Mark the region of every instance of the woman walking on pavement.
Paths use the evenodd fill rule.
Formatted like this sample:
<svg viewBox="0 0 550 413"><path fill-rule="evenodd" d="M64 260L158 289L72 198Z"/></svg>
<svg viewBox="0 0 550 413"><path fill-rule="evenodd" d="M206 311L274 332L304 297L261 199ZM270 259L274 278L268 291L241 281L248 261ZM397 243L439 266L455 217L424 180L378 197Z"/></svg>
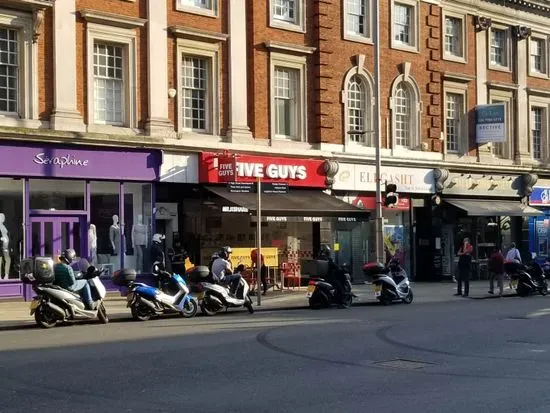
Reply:
<svg viewBox="0 0 550 413"><path fill-rule="evenodd" d="M459 273L459 277L457 285L457 293L454 295L459 296L468 297L469 293L469 286L471 267L473 247L472 246L469 238L464 238L464 241L457 254L459 259L458 266ZM462 294L462 285L464 282L464 294Z"/></svg>
<svg viewBox="0 0 550 413"><path fill-rule="evenodd" d="M502 297L503 293L504 283L504 257L498 247L495 247L493 253L489 259L488 268L490 273L490 277L489 294L494 294L494 281L496 277L499 289L499 297Z"/></svg>

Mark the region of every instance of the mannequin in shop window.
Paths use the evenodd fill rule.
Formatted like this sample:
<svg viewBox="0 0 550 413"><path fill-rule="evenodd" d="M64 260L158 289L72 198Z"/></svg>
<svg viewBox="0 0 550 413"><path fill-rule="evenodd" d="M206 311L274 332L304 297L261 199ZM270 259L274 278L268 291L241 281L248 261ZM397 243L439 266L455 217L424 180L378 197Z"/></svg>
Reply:
<svg viewBox="0 0 550 413"><path fill-rule="evenodd" d="M139 272L143 270L143 266L144 251L146 247L147 241L147 227L143 223L143 215L139 214L138 217L137 223L133 225L131 234L132 246L136 259L136 270Z"/></svg>
<svg viewBox="0 0 550 413"><path fill-rule="evenodd" d="M11 264L11 260L9 250L9 244L10 240L8 231L4 223L5 221L5 215L2 213L0 213L0 275L1 279L5 279L9 278Z"/></svg>
<svg viewBox="0 0 550 413"><path fill-rule="evenodd" d="M119 255L119 251L121 243L121 232L119 224L119 218L117 214L112 216L113 223L110 227L109 233L109 237L112 249L112 255L115 256Z"/></svg>
<svg viewBox="0 0 550 413"><path fill-rule="evenodd" d="M97 264L97 232L96 227L94 224L90 224L90 226L88 232L88 237L89 257L90 263L93 265Z"/></svg>

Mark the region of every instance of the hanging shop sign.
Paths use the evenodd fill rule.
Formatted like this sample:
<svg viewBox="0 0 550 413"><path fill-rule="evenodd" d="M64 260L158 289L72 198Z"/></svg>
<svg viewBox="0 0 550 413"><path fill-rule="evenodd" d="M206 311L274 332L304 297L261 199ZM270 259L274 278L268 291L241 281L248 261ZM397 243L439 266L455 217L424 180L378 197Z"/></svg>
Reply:
<svg viewBox="0 0 550 413"><path fill-rule="evenodd" d="M230 156L222 156L218 157L218 181L227 183L228 182L236 182L236 161L235 156L228 155Z"/></svg>
<svg viewBox="0 0 550 413"><path fill-rule="evenodd" d="M504 103L500 103L498 104L479 105L475 107L476 117L476 142L479 144L484 144L492 142L506 142L506 108Z"/></svg>
<svg viewBox="0 0 550 413"><path fill-rule="evenodd" d="M381 177L382 183L386 182L391 183L396 185L399 193L423 193L427 194L435 192L434 177L433 169L424 169L383 166L381 170ZM376 170L374 165L339 163L339 166L332 189L336 190L357 191L376 191Z"/></svg>
<svg viewBox="0 0 550 413"><path fill-rule="evenodd" d="M529 198L529 205L537 205L550 206L550 187L543 187L535 186Z"/></svg>
<svg viewBox="0 0 550 413"><path fill-rule="evenodd" d="M286 183L291 187L326 188L326 177L323 160L275 157L238 154L234 155L235 163L234 182L256 182L258 177L267 183L277 182ZM199 158L199 179L201 183L215 184L228 182L225 175L220 176L220 168L229 168L226 156L208 152L202 152Z"/></svg>

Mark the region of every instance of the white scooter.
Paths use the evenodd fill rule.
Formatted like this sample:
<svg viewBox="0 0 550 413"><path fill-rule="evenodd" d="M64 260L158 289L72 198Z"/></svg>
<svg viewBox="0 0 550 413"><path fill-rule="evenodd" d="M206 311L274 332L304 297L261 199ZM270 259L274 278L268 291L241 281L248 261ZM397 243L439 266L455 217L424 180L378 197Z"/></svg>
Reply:
<svg viewBox="0 0 550 413"><path fill-rule="evenodd" d="M201 282L202 292L202 297L200 305L202 312L208 316L212 316L223 309L243 307L247 308L250 314L254 313L254 309L252 305L252 300L249 295L250 289L249 285L245 279L241 276L238 286L234 295L230 294L229 286L222 284L215 284L207 282Z"/></svg>
<svg viewBox="0 0 550 413"><path fill-rule="evenodd" d="M413 294L407 274L396 259L392 259L387 267L384 266L379 263L368 263L363 268L365 275L372 277L372 283L374 286L374 294L376 299L384 305L389 305L397 300L409 304L413 302Z"/></svg>
<svg viewBox="0 0 550 413"><path fill-rule="evenodd" d="M106 290L100 279L101 272L85 260L81 260L79 264L81 272L76 274L76 278L86 279L89 283L95 310L87 310L83 301L79 295L53 284L54 280L53 259L44 257L37 257L21 261L21 278L23 282L32 284L36 295L31 303L29 314L34 315L36 323L43 328L50 328L61 322L71 322L98 318L101 323L105 324L109 321L103 301L106 295Z"/></svg>

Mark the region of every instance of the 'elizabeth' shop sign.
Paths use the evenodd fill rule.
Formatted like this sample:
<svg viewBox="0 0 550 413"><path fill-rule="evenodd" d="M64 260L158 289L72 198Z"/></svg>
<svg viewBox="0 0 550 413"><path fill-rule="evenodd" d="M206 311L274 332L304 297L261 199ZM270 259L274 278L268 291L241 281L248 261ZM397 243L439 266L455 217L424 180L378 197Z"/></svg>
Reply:
<svg viewBox="0 0 550 413"><path fill-rule="evenodd" d="M435 187L433 169L422 169L395 167L385 167L383 166L381 170L381 177L382 183L386 182L396 184L398 192L403 193L434 193ZM336 175L333 189L337 190L358 191L376 191L376 171L374 165L367 165L340 163L338 172Z"/></svg>
<svg viewBox="0 0 550 413"><path fill-rule="evenodd" d="M326 178L323 166L324 160L291 158L248 155L235 155L235 182L256 182L257 178L261 178L264 182L276 182L287 183L289 186L300 187L326 188ZM226 165L225 158L214 153L200 153L200 182L214 184L228 182L223 179L219 169L221 165ZM220 163L220 158L224 161Z"/></svg>

